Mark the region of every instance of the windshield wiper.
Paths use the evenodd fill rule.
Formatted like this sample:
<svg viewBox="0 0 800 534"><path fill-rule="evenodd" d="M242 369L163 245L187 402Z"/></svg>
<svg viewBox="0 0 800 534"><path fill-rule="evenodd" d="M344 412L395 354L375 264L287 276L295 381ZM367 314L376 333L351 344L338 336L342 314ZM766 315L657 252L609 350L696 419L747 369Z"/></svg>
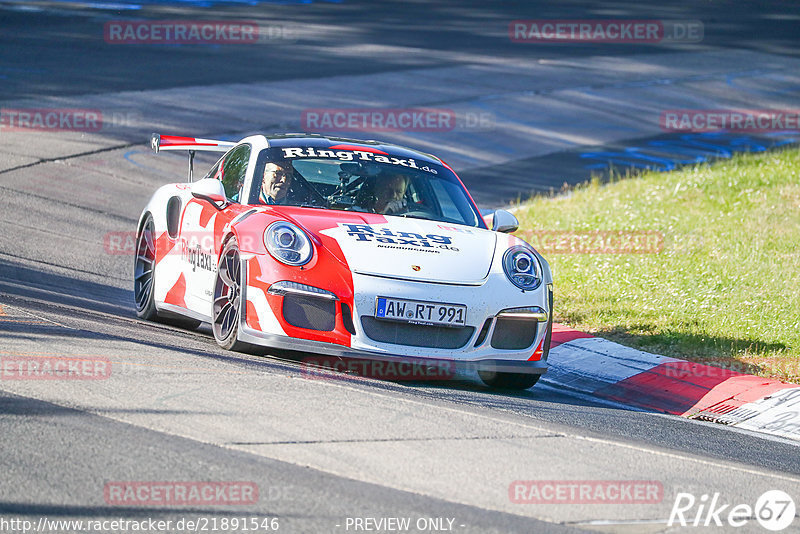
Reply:
<svg viewBox="0 0 800 534"><path fill-rule="evenodd" d="M444 222L446 221L440 221L440 220L433 217L417 215L405 213L406 214L387 214L389 215L401 217L406 218L414 218L424 220L430 220Z"/></svg>

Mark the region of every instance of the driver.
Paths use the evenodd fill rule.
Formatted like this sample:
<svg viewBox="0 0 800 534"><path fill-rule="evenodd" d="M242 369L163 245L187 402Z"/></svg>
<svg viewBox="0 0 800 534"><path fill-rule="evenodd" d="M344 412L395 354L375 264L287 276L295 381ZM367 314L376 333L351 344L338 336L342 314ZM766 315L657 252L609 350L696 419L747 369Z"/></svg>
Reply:
<svg viewBox="0 0 800 534"><path fill-rule="evenodd" d="M397 173L392 173L379 178L375 186L374 194L375 200L373 207L376 213L389 214L400 212L406 210L406 202L405 195L408 184L408 178L404 175Z"/></svg>
<svg viewBox="0 0 800 534"><path fill-rule="evenodd" d="M269 162L265 167L261 189L259 193L259 201L265 204L282 204L290 190L293 179L293 168L290 162L277 163Z"/></svg>

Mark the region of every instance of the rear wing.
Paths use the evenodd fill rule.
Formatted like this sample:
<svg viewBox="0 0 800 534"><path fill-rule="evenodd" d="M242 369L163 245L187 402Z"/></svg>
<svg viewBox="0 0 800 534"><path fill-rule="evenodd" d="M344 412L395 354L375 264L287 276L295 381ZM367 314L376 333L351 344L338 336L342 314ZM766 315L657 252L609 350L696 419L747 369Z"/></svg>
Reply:
<svg viewBox="0 0 800 534"><path fill-rule="evenodd" d="M187 150L189 155L189 182L193 182L193 163L195 151L226 152L237 144L236 143L227 141L211 140L207 139L165 135L153 133L150 140L150 147L156 153L162 151L168 151Z"/></svg>

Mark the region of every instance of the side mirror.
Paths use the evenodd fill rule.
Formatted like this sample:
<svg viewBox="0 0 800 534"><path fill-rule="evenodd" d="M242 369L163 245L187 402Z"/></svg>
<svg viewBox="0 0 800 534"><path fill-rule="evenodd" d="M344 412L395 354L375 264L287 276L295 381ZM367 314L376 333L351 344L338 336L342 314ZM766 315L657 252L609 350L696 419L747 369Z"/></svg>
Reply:
<svg viewBox="0 0 800 534"><path fill-rule="evenodd" d="M498 232L507 233L511 233L515 231L519 228L519 223L516 217L510 212L503 210L495 210L492 221L492 230Z"/></svg>
<svg viewBox="0 0 800 534"><path fill-rule="evenodd" d="M190 189L192 196L199 199L207 201L213 205L218 209L222 209L228 204L223 185L219 180L212 178L206 178L193 183Z"/></svg>

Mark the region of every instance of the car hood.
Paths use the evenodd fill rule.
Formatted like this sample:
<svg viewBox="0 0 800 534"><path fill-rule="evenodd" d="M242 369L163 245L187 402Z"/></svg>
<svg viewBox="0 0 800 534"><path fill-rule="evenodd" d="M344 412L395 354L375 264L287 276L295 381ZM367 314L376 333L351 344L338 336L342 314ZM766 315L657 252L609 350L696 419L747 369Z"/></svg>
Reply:
<svg viewBox="0 0 800 534"><path fill-rule="evenodd" d="M478 284L485 280L492 265L497 237L494 232L478 228L427 220L390 216L344 212L331 216L329 211L324 224L317 209L306 213L298 212L292 213L292 219L319 237L322 244L332 253L340 257L353 273L404 279L445 283Z"/></svg>

